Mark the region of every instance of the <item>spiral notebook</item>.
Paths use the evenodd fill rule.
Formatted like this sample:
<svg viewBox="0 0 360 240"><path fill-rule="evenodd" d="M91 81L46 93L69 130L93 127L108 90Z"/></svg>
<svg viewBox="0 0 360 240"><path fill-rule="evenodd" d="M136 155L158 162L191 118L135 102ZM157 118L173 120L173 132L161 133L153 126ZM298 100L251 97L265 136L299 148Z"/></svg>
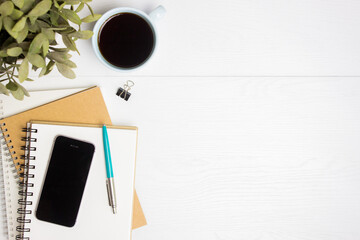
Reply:
<svg viewBox="0 0 360 240"><path fill-rule="evenodd" d="M17 233L16 229L18 214L17 215L18 203L17 205L20 179L13 162L8 148L7 147L5 139L2 137L0 141L0 220L0 239L14 239ZM49 90L29 91L31 96L31 101L19 101L4 95L0 95L0 118L5 118L47 103L70 95L86 89L87 88L73 88L71 89L59 89Z"/></svg>
<svg viewBox="0 0 360 240"><path fill-rule="evenodd" d="M114 173L115 188L118 213L114 214L109 206L106 185L106 174L102 135L102 125L74 124L36 121L32 121L26 130L28 135L26 145L28 150L25 157L23 189L19 193L21 197L19 201L21 205L20 215L21 223L17 228L21 233L16 239L40 239L65 240L85 239L89 240L106 239L112 239L131 240L131 234L135 168L137 141L137 127L108 126L108 133ZM35 214L46 173L55 138L60 135L88 142L95 145L95 151L78 213L75 227L67 227L43 221L36 218Z"/></svg>
<svg viewBox="0 0 360 240"><path fill-rule="evenodd" d="M0 207L3 206L1 212L3 220L0 217L0 229L3 224L5 228L9 229L0 236L5 236L7 232L10 239L15 239L17 232L16 227L18 223L17 204L19 187L18 186L19 178L17 172L19 165L14 165L13 159L17 158L17 164L20 161L21 147L23 143L20 139L25 136L21 129L26 126L27 121L35 118L39 118L54 121L77 121L96 121L104 123L111 123L99 87L94 87L86 89L71 89L53 90L30 92L32 99L26 102L14 101L4 96L0 100L1 113L5 118L1 121L7 125L1 129L6 131L4 135L7 137L1 140L2 162L4 166L3 171L5 182L6 210L5 204L1 204L2 199L0 197ZM133 229L146 225L146 220L136 193L134 197L133 222ZM80 106L92 100L92 106L83 114L76 109L77 116L61 116L66 113L62 109L68 106ZM7 146L11 147L11 151L16 150L17 154L11 154ZM92 117L100 114L99 118L93 119ZM97 110L89 112L89 109ZM7 212L7 222L6 217L5 212ZM95 106L94 103L100 103ZM1 188L1 180L0 182L0 190Z"/></svg>

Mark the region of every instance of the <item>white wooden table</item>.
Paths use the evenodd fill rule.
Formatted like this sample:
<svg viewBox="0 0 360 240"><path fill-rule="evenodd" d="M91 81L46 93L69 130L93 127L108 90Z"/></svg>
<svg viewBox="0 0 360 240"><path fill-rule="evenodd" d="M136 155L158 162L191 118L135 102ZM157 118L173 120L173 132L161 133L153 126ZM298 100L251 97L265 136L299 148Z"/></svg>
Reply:
<svg viewBox="0 0 360 240"><path fill-rule="evenodd" d="M90 41L78 42L81 57L74 54L73 59L78 65L76 80L63 79L57 72L26 85L30 89L61 88L96 85L101 86L113 123L139 126L139 142L136 187L149 225L133 231L133 240L149 239L264 240L360 240L360 99L360 0L305 0L301 1L283 0L230 0L134 1L94 0L92 6L96 12L101 13L118 6L132 6L148 12L160 3L168 10L167 15L158 25L160 43L156 55L143 69L126 74L114 72L101 65L92 51ZM126 102L114 95L116 91L128 78L136 82L130 100Z"/></svg>

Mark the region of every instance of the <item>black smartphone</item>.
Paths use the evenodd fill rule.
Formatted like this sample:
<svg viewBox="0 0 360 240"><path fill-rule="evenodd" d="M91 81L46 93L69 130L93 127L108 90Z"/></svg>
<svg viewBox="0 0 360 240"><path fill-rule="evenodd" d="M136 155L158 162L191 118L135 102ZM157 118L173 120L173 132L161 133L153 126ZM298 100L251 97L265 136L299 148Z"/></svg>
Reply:
<svg viewBox="0 0 360 240"><path fill-rule="evenodd" d="M95 149L94 145L90 143L62 136L57 136L53 148L44 183L42 189L36 212L36 217L40 220L69 227L73 227L75 224L84 190Z"/></svg>

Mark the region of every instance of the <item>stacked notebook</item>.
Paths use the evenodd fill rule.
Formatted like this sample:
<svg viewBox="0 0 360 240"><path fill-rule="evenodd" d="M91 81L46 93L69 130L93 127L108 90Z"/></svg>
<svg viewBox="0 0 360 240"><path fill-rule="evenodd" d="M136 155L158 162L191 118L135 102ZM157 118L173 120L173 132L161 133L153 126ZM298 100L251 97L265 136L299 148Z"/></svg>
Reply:
<svg viewBox="0 0 360 240"><path fill-rule="evenodd" d="M12 112L6 110L7 104L3 104L3 113L5 117L2 121L2 130L4 135L1 152L6 206L6 220L2 225L8 227L8 239L37 239L60 237L54 239L69 239L84 238L95 239L105 237L109 234L120 237L117 239L130 239L131 227L135 228L145 225L146 221L136 194L133 194L133 186L137 129L120 127L113 130L110 126L108 130L112 132L116 141L123 141L125 149L121 154L128 154L127 158L123 157L120 166L126 166L113 171L126 171L129 175L121 174L124 179L116 179L122 183L115 184L121 189L117 193L121 193L121 206L124 214L119 214L115 217L102 214L102 207L108 207L100 204L103 200L107 200L106 189L103 185L105 181L102 171L90 171L88 181L85 189L76 225L71 229L65 229L61 226L40 221L34 217L34 213L48 162L54 136L61 134L71 137L75 134L84 138L91 138L97 150L94 156L92 170L98 163L99 168L105 167L101 153L103 154L99 136L99 125L104 124L110 125L111 121L99 88L95 87L84 90L75 89L33 92L31 101L34 105L18 107L11 105ZM31 128L40 128L43 132L30 138L39 140L43 143L36 147L39 151L33 152L38 160L33 164L35 168L25 171L31 155L26 155L21 147L25 145L22 140L29 140L23 130L29 122ZM101 231L92 224L100 222L107 226ZM31 120L40 120L48 122L31 122ZM99 192L105 191L105 194L93 194ZM113 150L116 156L118 150ZM19 205L18 199L24 205ZM24 111L13 115L17 111ZM29 142L25 144L38 144ZM18 196L19 192L24 196ZM110 211L104 211L107 215ZM116 149L123 145L119 144ZM92 222L91 218L97 222Z"/></svg>

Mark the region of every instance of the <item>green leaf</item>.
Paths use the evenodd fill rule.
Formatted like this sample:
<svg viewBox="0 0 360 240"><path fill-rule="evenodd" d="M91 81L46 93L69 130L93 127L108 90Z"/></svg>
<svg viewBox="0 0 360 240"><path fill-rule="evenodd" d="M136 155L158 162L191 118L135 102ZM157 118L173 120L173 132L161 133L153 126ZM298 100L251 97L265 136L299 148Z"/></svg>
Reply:
<svg viewBox="0 0 360 240"><path fill-rule="evenodd" d="M90 12L93 17L94 15L94 13L92 9L89 4L86 3L86 1L84 1Z"/></svg>
<svg viewBox="0 0 360 240"><path fill-rule="evenodd" d="M68 20L74 23L79 25L81 24L81 20L80 18L75 12L68 9L63 9L62 12Z"/></svg>
<svg viewBox="0 0 360 240"><path fill-rule="evenodd" d="M66 52L49 52L47 56L48 58L57 62L63 63L64 62L69 59L68 58L68 57Z"/></svg>
<svg viewBox="0 0 360 240"><path fill-rule="evenodd" d="M55 40L55 32L53 30L46 28L42 28L41 30L44 35L45 35L47 39L51 40Z"/></svg>
<svg viewBox="0 0 360 240"><path fill-rule="evenodd" d="M14 4L10 1L7 1L3 2L0 6L0 14L3 16L7 16L11 14L13 12L14 8Z"/></svg>
<svg viewBox="0 0 360 240"><path fill-rule="evenodd" d="M29 11L33 8L33 4L35 3L35 0L24 0L24 4L21 8L20 10L25 13L27 13Z"/></svg>
<svg viewBox="0 0 360 240"><path fill-rule="evenodd" d="M11 81L10 80L8 84L6 84L6 88L10 90L11 91L16 91L18 89L18 85L15 83Z"/></svg>
<svg viewBox="0 0 360 240"><path fill-rule="evenodd" d="M80 1L78 0L65 0L66 5L76 5L80 3Z"/></svg>
<svg viewBox="0 0 360 240"><path fill-rule="evenodd" d="M70 38L68 36L64 35L62 35L63 43L64 41L65 46L71 50L72 51L77 51L79 54L79 51L77 50L75 42Z"/></svg>
<svg viewBox="0 0 360 240"><path fill-rule="evenodd" d="M50 28L51 26L51 25L43 20L37 20L36 23L38 24L40 28Z"/></svg>
<svg viewBox="0 0 360 240"><path fill-rule="evenodd" d="M76 13L80 12L84 7L85 5L83 2L81 3L80 4L75 11Z"/></svg>
<svg viewBox="0 0 360 240"><path fill-rule="evenodd" d="M18 43L22 43L26 38L28 34L28 26L26 23L25 26L19 33L18 31L18 38L17 36L16 40Z"/></svg>
<svg viewBox="0 0 360 240"><path fill-rule="evenodd" d="M16 6L20 9L22 8L24 4L24 0L12 0L12 1L15 5Z"/></svg>
<svg viewBox="0 0 360 240"><path fill-rule="evenodd" d="M10 91L14 98L18 100L23 100L24 98L24 94L23 89L22 89L18 87L15 91L10 90L12 91Z"/></svg>
<svg viewBox="0 0 360 240"><path fill-rule="evenodd" d="M4 17L0 16L0 31L2 29L3 23L3 18Z"/></svg>
<svg viewBox="0 0 360 240"><path fill-rule="evenodd" d="M15 57L19 56L22 52L22 48L18 47L15 47L7 49L7 54L10 56Z"/></svg>
<svg viewBox="0 0 360 240"><path fill-rule="evenodd" d="M10 17L6 16L3 21L4 27L9 34L14 38L16 39L18 35L18 34L19 33L12 31L12 27L13 28L15 24L13 20Z"/></svg>
<svg viewBox="0 0 360 240"><path fill-rule="evenodd" d="M58 8L60 7L57 1L58 0L53 0L54 5L57 9Z"/></svg>
<svg viewBox="0 0 360 240"><path fill-rule="evenodd" d="M64 64L71 68L76 68L77 66L74 62L70 60L67 60L62 63Z"/></svg>
<svg viewBox="0 0 360 240"><path fill-rule="evenodd" d="M27 78L26 77L25 81L35 81L33 79Z"/></svg>
<svg viewBox="0 0 360 240"><path fill-rule="evenodd" d="M12 31L17 32L21 31L25 26L27 17L22 17L14 26L12 29Z"/></svg>
<svg viewBox="0 0 360 240"><path fill-rule="evenodd" d="M42 68L42 69L39 74L39 77L41 77L45 75L46 71L46 67Z"/></svg>
<svg viewBox="0 0 360 240"><path fill-rule="evenodd" d="M41 29L37 23L35 22L31 24L29 24L29 31L33 33L37 33L41 31Z"/></svg>
<svg viewBox="0 0 360 240"><path fill-rule="evenodd" d="M35 16L30 16L29 19L31 24L34 25L36 23L37 17ZM38 24L37 23L37 25L38 25ZM39 27L40 27L40 26L39 25Z"/></svg>
<svg viewBox="0 0 360 240"><path fill-rule="evenodd" d="M17 20L21 18L23 16L23 12L19 10L16 9L15 8L10 16L13 20Z"/></svg>
<svg viewBox="0 0 360 240"><path fill-rule="evenodd" d="M54 61L50 61L46 67L47 68L43 68L40 73L39 76L39 77L49 74L52 70L55 64L55 63Z"/></svg>
<svg viewBox="0 0 360 240"><path fill-rule="evenodd" d="M50 19L51 23L55 26L58 26L58 21L59 15L58 13L54 11L50 11ZM53 0L55 1L57 0Z"/></svg>
<svg viewBox="0 0 360 240"><path fill-rule="evenodd" d="M1 50L0 53L0 57L8 57L8 56L5 50Z"/></svg>
<svg viewBox="0 0 360 240"><path fill-rule="evenodd" d="M49 74L53 69L55 65L55 62L53 61L49 61L49 62L46 67L47 68L43 68L39 76L39 77L45 75Z"/></svg>
<svg viewBox="0 0 360 240"><path fill-rule="evenodd" d="M59 48L51 47L49 48L57 52L67 52L65 53L69 52L69 49L67 48Z"/></svg>
<svg viewBox="0 0 360 240"><path fill-rule="evenodd" d="M22 42L17 45L23 49L23 52L28 52L29 46L30 46L30 42Z"/></svg>
<svg viewBox="0 0 360 240"><path fill-rule="evenodd" d="M66 65L65 64L57 63L56 64L57 68L60 73L65 77L67 78L74 79L76 76L72 69Z"/></svg>
<svg viewBox="0 0 360 240"><path fill-rule="evenodd" d="M30 63L36 67L39 68L41 68L45 66L45 61L43 57L42 57L38 54L28 53L27 57Z"/></svg>
<svg viewBox="0 0 360 240"><path fill-rule="evenodd" d="M29 71L29 67L28 60L26 57L22 62L18 70L19 74L19 80L21 83L27 79Z"/></svg>
<svg viewBox="0 0 360 240"><path fill-rule="evenodd" d="M30 94L29 93L24 87L17 83L19 88L22 90L25 96L30 97Z"/></svg>
<svg viewBox="0 0 360 240"><path fill-rule="evenodd" d="M76 32L76 29L70 26L66 27L65 29L57 31L61 34L64 35L68 35L68 34Z"/></svg>
<svg viewBox="0 0 360 240"><path fill-rule="evenodd" d="M10 48L18 46L19 45L12 40L13 41L9 42L10 43L6 45L7 48ZM6 46L4 46L4 47L5 47Z"/></svg>
<svg viewBox="0 0 360 240"><path fill-rule="evenodd" d="M90 15L86 17L81 19L82 22L88 23L96 21L103 15L99 14L93 14L95 15Z"/></svg>
<svg viewBox="0 0 360 240"><path fill-rule="evenodd" d="M53 69L55 65L55 62L54 61L50 61L47 66L46 68L47 70L45 74L46 75L50 73Z"/></svg>
<svg viewBox="0 0 360 240"><path fill-rule="evenodd" d="M93 32L89 30L85 30L83 31L79 31L72 33L67 36L72 37L83 39L88 39L92 37L93 33Z"/></svg>
<svg viewBox="0 0 360 240"><path fill-rule="evenodd" d="M37 4L29 13L28 16L31 17L38 17L43 15L49 11L51 7L52 3L52 1L50 0L43 0Z"/></svg>
<svg viewBox="0 0 360 240"><path fill-rule="evenodd" d="M1 82L0 84L0 92L1 94L5 94L5 95L9 96L9 91Z"/></svg>
<svg viewBox="0 0 360 240"><path fill-rule="evenodd" d="M4 17L4 20L3 21L5 29L8 30L8 29L11 30L12 30L12 29L15 24L15 22L9 17Z"/></svg>
<svg viewBox="0 0 360 240"><path fill-rule="evenodd" d="M2 44L0 47L0 48L4 48L8 47L6 48L13 47L9 45L13 44L16 45L16 43L14 43L14 41L12 37L8 37ZM6 16L5 18L7 18Z"/></svg>
<svg viewBox="0 0 360 240"><path fill-rule="evenodd" d="M42 45L43 54L44 58L48 53L49 49L49 41L47 40L45 41L44 41Z"/></svg>
<svg viewBox="0 0 360 240"><path fill-rule="evenodd" d="M42 46L47 42L47 46L49 44L48 40L45 35L46 34L40 33L39 33L32 41L29 48L29 53L39 53Z"/></svg>

